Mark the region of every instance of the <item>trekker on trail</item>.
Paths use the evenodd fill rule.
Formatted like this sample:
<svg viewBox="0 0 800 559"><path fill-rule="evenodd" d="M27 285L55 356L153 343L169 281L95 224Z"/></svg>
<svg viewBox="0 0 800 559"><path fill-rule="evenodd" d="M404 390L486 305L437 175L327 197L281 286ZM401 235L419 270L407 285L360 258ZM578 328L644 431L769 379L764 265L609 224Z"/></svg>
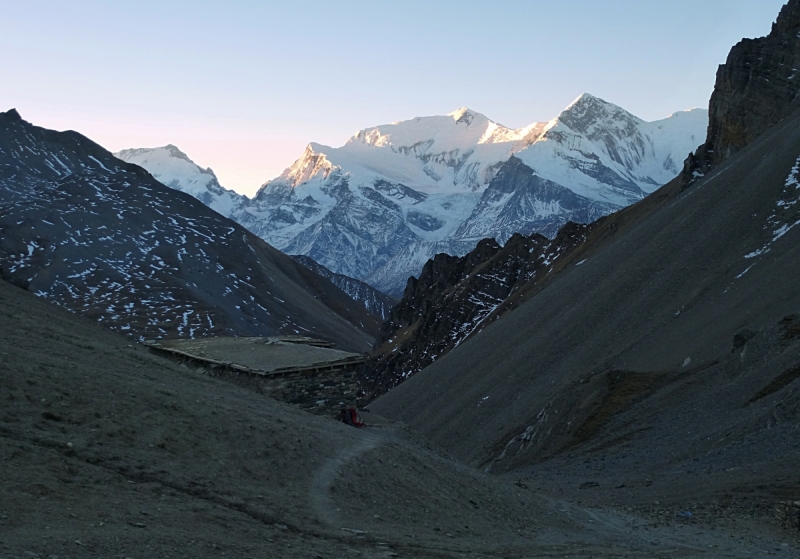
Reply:
<svg viewBox="0 0 800 559"><path fill-rule="evenodd" d="M346 424L356 427L363 427L367 424L363 422L357 412L356 408L353 406L349 406L342 409L339 413L339 419Z"/></svg>

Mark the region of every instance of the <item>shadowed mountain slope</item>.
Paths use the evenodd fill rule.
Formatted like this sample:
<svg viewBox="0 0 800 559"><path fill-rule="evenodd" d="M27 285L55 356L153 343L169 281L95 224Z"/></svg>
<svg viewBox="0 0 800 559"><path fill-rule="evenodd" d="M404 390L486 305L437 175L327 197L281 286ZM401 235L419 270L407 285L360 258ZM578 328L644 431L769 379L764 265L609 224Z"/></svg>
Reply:
<svg viewBox="0 0 800 559"><path fill-rule="evenodd" d="M404 420L463 461L496 471L513 470L574 476L576 486L609 469L622 484L647 484L647 478L660 480L659 499L689 473L716 490L741 494L748 483L762 483L774 501L795 495L800 489L786 474L800 458L798 423L800 416L800 339L797 335L800 289L800 194L797 184L800 150L800 118L796 114L765 134L664 207L608 241L580 266L572 265L521 306L370 405L376 412Z"/></svg>
<svg viewBox="0 0 800 559"><path fill-rule="evenodd" d="M798 403L789 396L799 388L794 384L741 412L751 398L783 372L800 363L800 348L792 338L784 350L770 349L769 333L786 317L800 311L800 238L797 178L800 149L800 118L795 114L671 202L609 242L581 265L562 270L560 277L514 311L373 404L375 411L406 420L465 461L487 465L503 459L508 467L539 461L581 442L579 430L595 407L580 397L576 386L608 371L628 371L643 374L697 371L693 376L677 376L695 407L689 411L683 406L661 408L651 399L650 409L693 424L699 433L715 433L726 421L749 434L761 433L776 403L787 404L786 418L797 417ZM747 338L746 330L763 336L762 350L755 364L741 343L733 360L734 336ZM654 430L648 433L648 443L670 439L666 432ZM526 442L510 456L502 450L519 437ZM762 437L763 445L775 444L778 430ZM711 423L709 409L721 406L718 417ZM667 459L654 451L653 460Z"/></svg>
<svg viewBox="0 0 800 559"><path fill-rule="evenodd" d="M529 236L515 234L502 247L493 239L482 240L473 251L462 257L439 254L425 265L418 278L410 278L402 299L392 310L383 327L382 339L367 363L362 368L359 375L359 384L368 401L381 395L482 330L507 311L510 300L520 290L545 281L561 258L569 256L574 248L580 246L593 226L568 222L552 240L535 233Z"/></svg>
<svg viewBox="0 0 800 559"><path fill-rule="evenodd" d="M658 526L647 518L598 507L588 510L456 463L416 440L402 427L368 415L369 428L358 429L310 415L239 386L200 374L162 358L83 317L67 313L0 279L0 400L0 492L3 496L0 518L2 556L133 557L145 550L149 556L194 557L350 557L447 559L473 555L494 559L517 559L546 556L607 559L628 556L705 557L711 546L731 557L750 557L754 550L771 549L781 559L789 559L795 549L780 547L781 536L764 521L744 515L737 524L696 522L689 526Z"/></svg>
<svg viewBox="0 0 800 559"><path fill-rule="evenodd" d="M326 280L276 250L238 224L217 214L190 196L164 186L142 168L121 161L96 144L75 132L56 132L33 126L12 110L0 115L0 269L5 277L48 300L136 338L195 337L210 335L269 335L278 333L305 334L331 340L344 349L368 351L379 321Z"/></svg>

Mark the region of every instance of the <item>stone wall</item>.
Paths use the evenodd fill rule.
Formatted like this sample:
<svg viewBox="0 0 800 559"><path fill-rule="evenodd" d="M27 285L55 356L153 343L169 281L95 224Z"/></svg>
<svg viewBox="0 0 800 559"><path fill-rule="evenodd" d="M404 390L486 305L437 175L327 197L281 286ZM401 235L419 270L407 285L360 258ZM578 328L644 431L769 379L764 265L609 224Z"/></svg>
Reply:
<svg viewBox="0 0 800 559"><path fill-rule="evenodd" d="M339 411L346 406L359 405L356 369L364 362L364 358L357 356L330 362L277 370L272 372L254 370L237 364L222 362L151 344L147 347L152 351L208 375L236 383L277 400L291 404L315 414L336 417Z"/></svg>
<svg viewBox="0 0 800 559"><path fill-rule="evenodd" d="M800 501L781 501L776 508L776 516L779 524L785 528L797 531L800 531Z"/></svg>
<svg viewBox="0 0 800 559"><path fill-rule="evenodd" d="M340 409L346 405L357 405L356 365L349 365L329 370L302 371L270 376L264 376L222 368L211 369L207 370L208 374L240 384L277 400L292 404L315 414L335 416Z"/></svg>

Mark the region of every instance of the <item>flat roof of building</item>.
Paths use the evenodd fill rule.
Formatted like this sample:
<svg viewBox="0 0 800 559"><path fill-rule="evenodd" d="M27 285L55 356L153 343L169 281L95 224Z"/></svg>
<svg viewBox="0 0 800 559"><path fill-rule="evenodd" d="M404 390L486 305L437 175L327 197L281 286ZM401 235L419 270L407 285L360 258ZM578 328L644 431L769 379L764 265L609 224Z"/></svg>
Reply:
<svg viewBox="0 0 800 559"><path fill-rule="evenodd" d="M145 342L148 346L174 354L210 363L261 374L274 374L328 367L336 365L354 364L364 361L366 355L347 352L330 348L330 343L298 336L278 337L213 337L194 339L159 340Z"/></svg>

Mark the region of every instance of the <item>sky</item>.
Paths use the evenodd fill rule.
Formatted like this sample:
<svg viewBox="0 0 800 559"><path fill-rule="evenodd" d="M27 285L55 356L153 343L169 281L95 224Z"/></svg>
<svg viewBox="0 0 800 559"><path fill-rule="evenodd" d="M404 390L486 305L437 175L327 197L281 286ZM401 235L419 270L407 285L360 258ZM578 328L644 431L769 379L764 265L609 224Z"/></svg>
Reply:
<svg viewBox="0 0 800 559"><path fill-rule="evenodd" d="M89 0L0 0L0 111L16 108L26 120L45 128L77 130L112 151L175 144L201 166L213 168L222 185L248 195L288 167L311 141L338 147L359 129L420 116L446 114L464 105L512 128L552 119L584 91L619 105L645 120L661 119L679 110L708 106L717 67L738 40L766 35L785 0L484 0L363 0L312 1L230 0L137 0L133 2Z"/></svg>

